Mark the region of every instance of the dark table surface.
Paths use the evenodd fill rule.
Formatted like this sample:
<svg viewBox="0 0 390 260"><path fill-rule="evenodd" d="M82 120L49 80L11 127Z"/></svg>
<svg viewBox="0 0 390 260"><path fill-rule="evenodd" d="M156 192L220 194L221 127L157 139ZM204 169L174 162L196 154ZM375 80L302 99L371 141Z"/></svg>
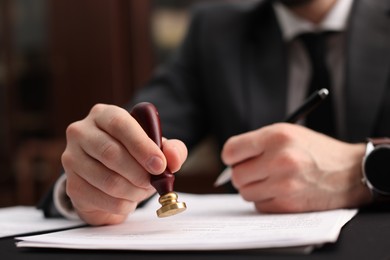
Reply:
<svg viewBox="0 0 390 260"><path fill-rule="evenodd" d="M207 259L220 260L238 259L242 260L249 259L355 259L369 259L390 260L390 211L370 211L366 210L361 212L348 223L344 227L337 242L333 244L327 244L308 255L304 255L257 251L235 251L231 252L227 251L220 252L165 252L135 251L107 251L48 249L36 249L16 248L14 238L4 238L0 239L0 259L13 259L17 260L21 259L58 260L64 259L81 260L94 259L92 260L109 259L150 259L163 260L186 259Z"/></svg>

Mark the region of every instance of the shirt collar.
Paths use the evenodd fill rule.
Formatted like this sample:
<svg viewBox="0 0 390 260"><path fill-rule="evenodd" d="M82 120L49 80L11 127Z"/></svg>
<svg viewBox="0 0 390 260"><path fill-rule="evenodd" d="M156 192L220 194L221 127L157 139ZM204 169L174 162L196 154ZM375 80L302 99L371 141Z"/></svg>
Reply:
<svg viewBox="0 0 390 260"><path fill-rule="evenodd" d="M296 15L281 3L277 2L273 4L274 9L281 28L284 40L288 41L300 34L308 32L323 31L341 31L345 30L351 9L352 9L353 0L338 0L335 5L326 16L321 23L317 25L310 22Z"/></svg>

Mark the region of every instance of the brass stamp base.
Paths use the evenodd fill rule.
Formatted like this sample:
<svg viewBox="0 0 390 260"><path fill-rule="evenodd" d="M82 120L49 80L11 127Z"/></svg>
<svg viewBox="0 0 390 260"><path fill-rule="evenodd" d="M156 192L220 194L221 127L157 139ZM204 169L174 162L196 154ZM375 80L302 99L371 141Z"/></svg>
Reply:
<svg viewBox="0 0 390 260"><path fill-rule="evenodd" d="M162 195L159 199L159 203L162 205L161 208L156 211L157 212L157 216L161 218L166 217L172 216L180 213L186 210L186 204L183 202L177 202L178 196L175 192L169 192L169 193Z"/></svg>

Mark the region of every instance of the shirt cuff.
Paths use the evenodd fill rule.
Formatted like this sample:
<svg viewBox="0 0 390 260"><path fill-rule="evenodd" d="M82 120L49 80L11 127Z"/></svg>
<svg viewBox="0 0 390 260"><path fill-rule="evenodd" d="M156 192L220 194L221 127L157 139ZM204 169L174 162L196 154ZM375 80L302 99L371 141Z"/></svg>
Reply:
<svg viewBox="0 0 390 260"><path fill-rule="evenodd" d="M53 194L53 198L54 204L59 213L66 218L69 219L73 220L80 219L75 210L69 197L67 196L66 191L66 174L62 174L55 184Z"/></svg>

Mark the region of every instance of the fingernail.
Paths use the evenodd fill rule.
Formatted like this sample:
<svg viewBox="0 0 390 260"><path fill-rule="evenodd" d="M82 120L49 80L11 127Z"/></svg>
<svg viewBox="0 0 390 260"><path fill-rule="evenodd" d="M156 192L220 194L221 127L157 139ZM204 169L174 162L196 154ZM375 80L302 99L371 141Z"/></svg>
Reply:
<svg viewBox="0 0 390 260"><path fill-rule="evenodd" d="M146 164L147 168L147 170L151 173L161 173L164 169L163 170L164 163L162 159L160 157L156 156L153 156L149 158Z"/></svg>

